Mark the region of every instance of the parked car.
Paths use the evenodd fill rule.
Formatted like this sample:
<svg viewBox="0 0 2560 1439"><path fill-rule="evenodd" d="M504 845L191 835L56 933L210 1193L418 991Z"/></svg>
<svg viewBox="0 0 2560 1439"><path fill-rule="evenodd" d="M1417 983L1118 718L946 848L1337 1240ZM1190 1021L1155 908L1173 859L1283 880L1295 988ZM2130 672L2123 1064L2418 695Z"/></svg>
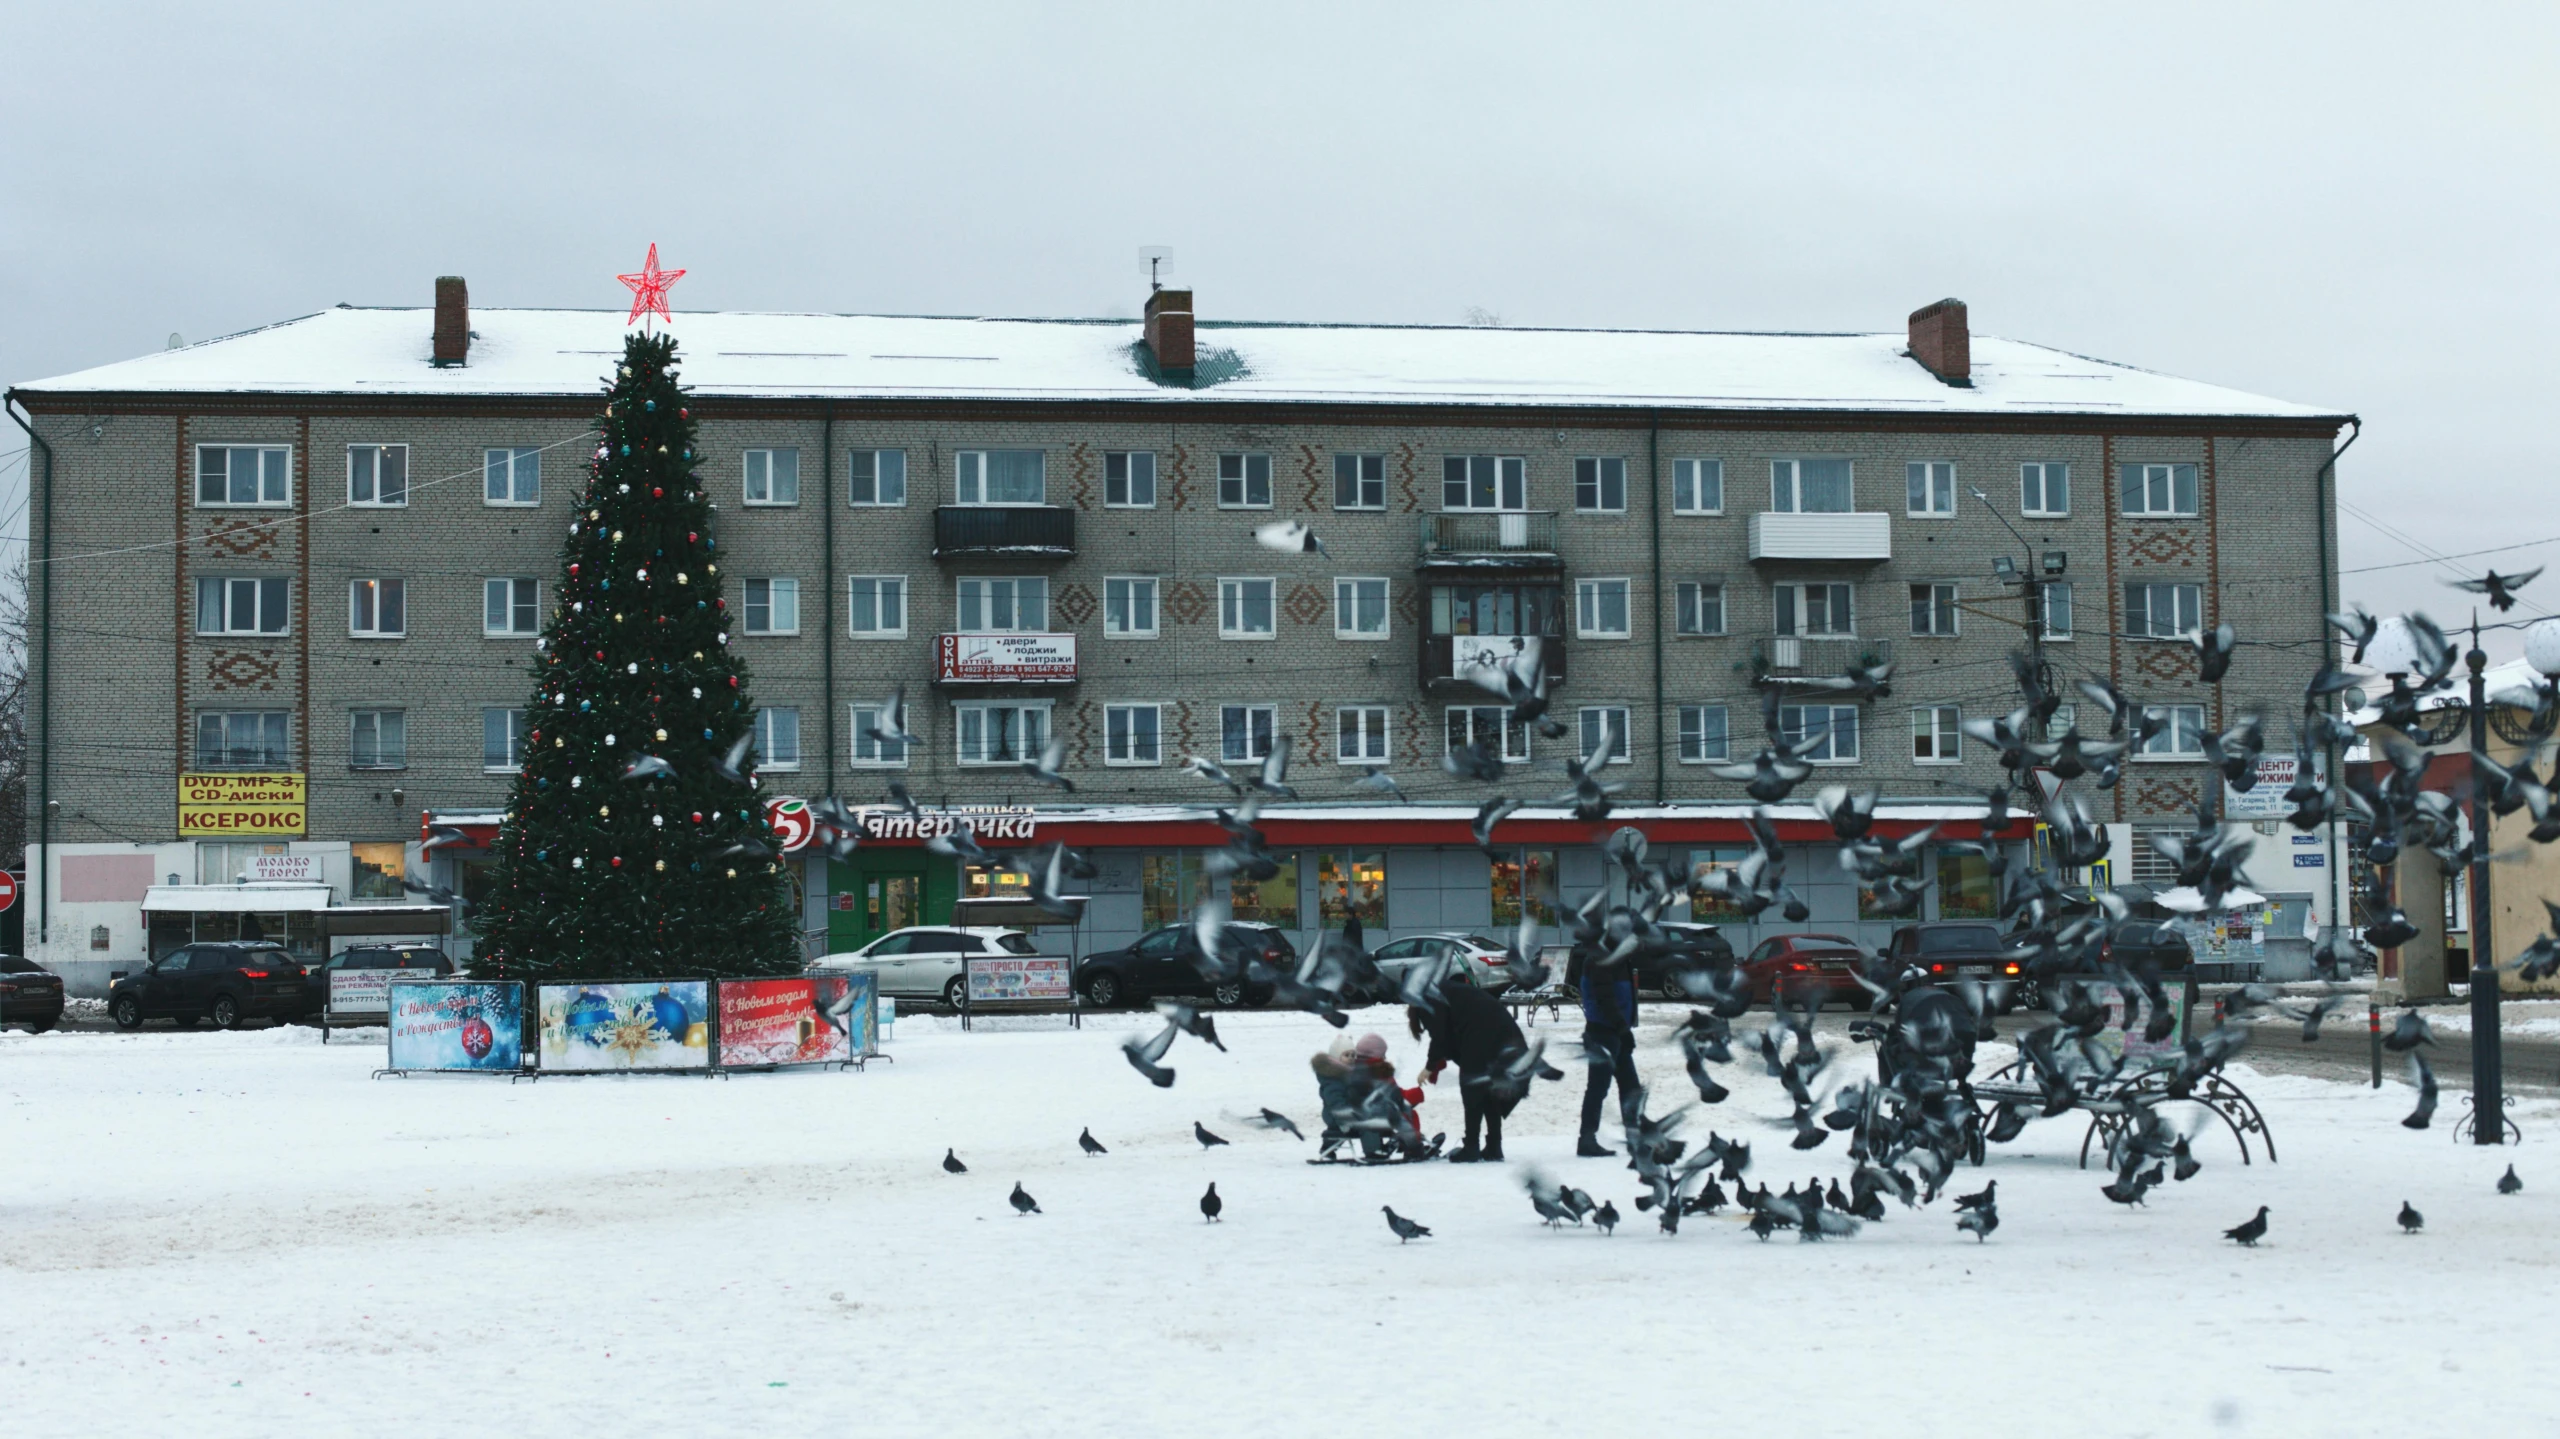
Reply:
<svg viewBox="0 0 2560 1439"><path fill-rule="evenodd" d="M2130 920L2117 926L2102 947L2102 957L2129 966L2137 966L2147 961L2157 967L2164 975L2185 973L2195 965L2194 955L2188 940L2171 925Z"/></svg>
<svg viewBox="0 0 2560 1439"><path fill-rule="evenodd" d="M37 1033L50 1029L58 1023L65 1007L62 979L22 956L0 954L0 1025L22 1025Z"/></svg>
<svg viewBox="0 0 2560 1439"><path fill-rule="evenodd" d="M1039 947L1022 931L986 926L916 926L892 931L857 950L826 955L810 963L812 973L869 972L875 974L879 993L886 997L938 1001L958 1010L966 996L964 959L974 955L1036 956Z"/></svg>
<svg viewBox="0 0 2560 1439"><path fill-rule="evenodd" d="M1451 971L1480 987L1500 990L1510 986L1506 948L1484 937L1450 932L1394 940L1371 952L1385 983L1385 993L1375 997L1383 1003L1401 990L1406 972L1417 966L1439 964L1445 956L1455 961Z"/></svg>
<svg viewBox="0 0 2560 1439"><path fill-rule="evenodd" d="M1190 923L1162 926L1128 946L1087 956L1076 966L1075 985L1088 1004L1098 1008L1138 1004L1156 996L1205 997L1224 1007L1268 1003L1272 989L1238 979L1213 987L1201 971L1198 940ZM1238 920L1227 925L1220 942L1231 960L1261 960L1277 972L1293 970L1298 957L1290 938L1274 925Z"/></svg>
<svg viewBox="0 0 2560 1439"><path fill-rule="evenodd" d="M342 970L415 970L418 978L448 976L456 971L449 957L433 947L421 945L370 945L349 947L307 971L308 1001L313 1013L326 1010L330 972Z"/></svg>
<svg viewBox="0 0 2560 1439"><path fill-rule="evenodd" d="M1998 1007L2003 1014L2034 999L2034 985L2021 977L2024 965L2017 948L2005 940L1999 926L1989 922L1941 921L1903 926L1895 932L1886 953L1904 965L1925 969L1932 979L1968 978L1986 982L1999 981L2013 986Z"/></svg>
<svg viewBox="0 0 2560 1439"><path fill-rule="evenodd" d="M1742 965L1755 1003L1769 1003L1782 987L1792 999L1818 989L1821 1005L1840 1000L1854 1009L1869 1008L1873 997L1854 976L1864 957L1859 947L1846 936L1823 933L1799 933L1769 937L1754 948Z"/></svg>
<svg viewBox="0 0 2560 1439"><path fill-rule="evenodd" d="M1734 956L1730 943L1720 933L1716 925L1702 923L1668 921L1657 923L1659 929L1680 937L1697 951L1702 961L1710 965L1732 962ZM1656 956L1641 956L1635 963L1635 982L1639 991L1658 993L1675 1000L1687 999L1688 995L1671 993L1668 982L1670 970L1664 958Z"/></svg>
<svg viewBox="0 0 2560 1439"><path fill-rule="evenodd" d="M199 942L174 951L142 971L114 980L109 989L108 1012L120 1029L136 1030L146 1019L168 1017L184 1028L208 1017L220 1028L230 1029L259 1016L282 1022L307 1016L312 1010L305 971L280 945L237 942Z"/></svg>

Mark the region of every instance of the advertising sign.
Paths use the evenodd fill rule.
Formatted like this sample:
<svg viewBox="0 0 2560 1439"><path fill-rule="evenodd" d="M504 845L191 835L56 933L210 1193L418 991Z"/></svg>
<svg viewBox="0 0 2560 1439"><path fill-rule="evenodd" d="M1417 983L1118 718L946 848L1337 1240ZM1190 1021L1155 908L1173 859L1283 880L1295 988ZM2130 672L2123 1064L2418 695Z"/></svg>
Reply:
<svg viewBox="0 0 2560 1439"><path fill-rule="evenodd" d="M1034 840L1038 815L1031 807L962 807L909 814L900 809L883 806L863 806L854 811L865 831L875 840L919 840L954 835L958 824L965 821L979 840Z"/></svg>
<svg viewBox="0 0 2560 1439"><path fill-rule="evenodd" d="M970 1002L1065 1001L1072 997L1068 959L1057 957L1027 956L971 956L964 960Z"/></svg>
<svg viewBox="0 0 2560 1439"><path fill-rule="evenodd" d="M805 800L794 797L778 797L766 801L767 824L775 831L779 848L786 853L800 850L810 843L815 834L816 822Z"/></svg>
<svg viewBox="0 0 2560 1439"><path fill-rule="evenodd" d="M717 986L720 1067L750 1067L845 1062L875 1050L877 975L864 974L720 981Z"/></svg>
<svg viewBox="0 0 2560 1439"><path fill-rule="evenodd" d="M512 1071L522 1067L523 989L517 983L439 979L408 979L390 986L387 1068L395 1070L443 1071Z"/></svg>
<svg viewBox="0 0 2560 1439"><path fill-rule="evenodd" d="M544 1071L563 1072L700 1069L709 1067L710 1001L708 981L695 979L541 985L539 989L540 1027L539 1065Z"/></svg>
<svg viewBox="0 0 2560 1439"><path fill-rule="evenodd" d="M2295 783L2300 762L2298 755L2261 754L2256 763L2256 782L2247 793L2238 792L2225 783L2224 814L2230 820L2282 819L2292 814L2293 804L2285 798L2286 791Z"/></svg>
<svg viewBox="0 0 2560 1439"><path fill-rule="evenodd" d="M319 882L323 878L318 855L263 855L249 857L247 879L253 882Z"/></svg>
<svg viewBox="0 0 2560 1439"><path fill-rule="evenodd" d="M1453 636L1451 642L1453 677L1465 679L1476 669L1502 669L1517 665L1525 672L1536 665L1542 652L1543 639L1535 636L1484 635L1480 636Z"/></svg>
<svg viewBox="0 0 2560 1439"><path fill-rule="evenodd" d="M415 976L419 971L394 968L376 969L340 969L328 971L327 1008L332 1018L380 1017L388 1014L391 984L404 975Z"/></svg>
<svg viewBox="0 0 2560 1439"><path fill-rule="evenodd" d="M1013 633L1005 634L943 634L938 638L939 682L1073 683L1077 678L1076 637L1073 633L1042 634Z"/></svg>
<svg viewBox="0 0 2560 1439"><path fill-rule="evenodd" d="M306 777L299 773L222 773L218 774L181 774L177 785L178 833L182 837L296 837L306 832Z"/></svg>
<svg viewBox="0 0 2560 1439"><path fill-rule="evenodd" d="M2155 1057L2177 1055L2183 1048L2185 1021L2177 991L2163 990L2170 1009L2178 1018L2165 1038L2156 1044L2146 1040L2145 1033L2152 1014L2142 991L2106 984L2093 985L2094 995L2107 1006L2107 1027L2101 1031L2094 1042L2112 1054L2118 1054L2137 1065Z"/></svg>

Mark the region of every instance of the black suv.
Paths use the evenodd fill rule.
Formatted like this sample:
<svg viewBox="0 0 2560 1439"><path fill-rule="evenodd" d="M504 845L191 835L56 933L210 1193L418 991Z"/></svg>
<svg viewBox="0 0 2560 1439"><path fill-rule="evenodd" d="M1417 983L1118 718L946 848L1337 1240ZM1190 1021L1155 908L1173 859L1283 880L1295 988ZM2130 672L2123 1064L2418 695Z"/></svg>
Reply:
<svg viewBox="0 0 2560 1439"><path fill-rule="evenodd" d="M2194 966L2194 955L2190 945L2180 932L2166 924L2130 921L2118 925L2105 943L2105 957L2130 967L2148 962L2165 974L2183 974Z"/></svg>
<svg viewBox="0 0 2560 1439"><path fill-rule="evenodd" d="M1199 945L1192 925L1187 923L1160 927L1127 947L1087 956L1075 969L1076 986L1089 1005L1098 1008L1140 1003L1156 995L1206 997L1223 1006L1268 1003L1272 986L1237 979L1213 988L1201 972ZM1228 923L1220 941L1231 962L1240 963L1258 959L1280 974L1294 971L1298 959L1291 941L1274 926L1242 920Z"/></svg>
<svg viewBox="0 0 2560 1439"><path fill-rule="evenodd" d="M453 973L454 967L447 956L433 947L417 945L373 945L349 947L307 971L307 1003L314 1014L326 1010L330 971L343 970L393 970L414 971L417 978L442 977Z"/></svg>
<svg viewBox="0 0 2560 1439"><path fill-rule="evenodd" d="M263 1017L281 1022L303 1017L312 1011L304 969L279 945L251 943L196 943L172 952L143 971L117 979L110 985L108 1012L120 1029L133 1030L150 1018L170 1017L182 1028L209 1017L219 1028L232 1029L249 1019Z"/></svg>
<svg viewBox="0 0 2560 1439"><path fill-rule="evenodd" d="M0 954L0 1025L24 1025L36 1032L48 1031L58 1023L65 1007L62 979L29 960L17 955Z"/></svg>

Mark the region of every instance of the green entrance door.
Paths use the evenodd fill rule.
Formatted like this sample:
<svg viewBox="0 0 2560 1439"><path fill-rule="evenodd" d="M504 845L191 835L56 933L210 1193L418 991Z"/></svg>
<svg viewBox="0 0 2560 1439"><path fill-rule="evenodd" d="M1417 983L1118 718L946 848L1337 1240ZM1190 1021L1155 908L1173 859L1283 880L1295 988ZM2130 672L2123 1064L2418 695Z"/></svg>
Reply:
<svg viewBox="0 0 2560 1439"><path fill-rule="evenodd" d="M918 925L950 924L957 884L955 862L920 851L859 851L850 862L829 862L828 950L837 953L858 949L895 930Z"/></svg>

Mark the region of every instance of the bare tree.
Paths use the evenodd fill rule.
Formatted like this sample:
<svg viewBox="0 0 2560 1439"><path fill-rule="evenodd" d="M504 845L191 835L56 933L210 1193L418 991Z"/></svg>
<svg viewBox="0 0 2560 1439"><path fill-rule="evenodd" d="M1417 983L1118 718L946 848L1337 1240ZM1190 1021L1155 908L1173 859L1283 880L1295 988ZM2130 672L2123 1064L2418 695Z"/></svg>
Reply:
<svg viewBox="0 0 2560 1439"><path fill-rule="evenodd" d="M26 711L29 675L27 567L23 555L0 576L0 869L23 870L27 838L29 744Z"/></svg>

